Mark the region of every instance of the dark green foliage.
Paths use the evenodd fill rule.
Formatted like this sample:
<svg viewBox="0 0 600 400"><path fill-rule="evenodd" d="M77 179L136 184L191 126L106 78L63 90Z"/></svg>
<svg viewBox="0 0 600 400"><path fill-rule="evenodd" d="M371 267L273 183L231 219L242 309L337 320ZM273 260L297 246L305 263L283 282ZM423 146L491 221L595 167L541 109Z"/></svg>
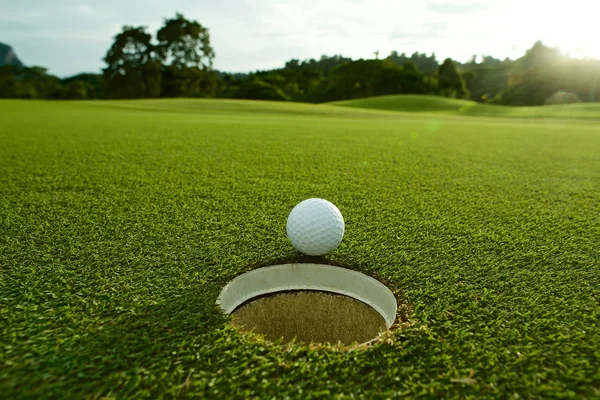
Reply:
<svg viewBox="0 0 600 400"><path fill-rule="evenodd" d="M153 98L160 97L162 90L162 69L158 60L135 68L132 67L127 69L125 74L114 74L111 78L106 80L107 98L123 99L146 98Z"/></svg>
<svg viewBox="0 0 600 400"><path fill-rule="evenodd" d="M399 89L396 79L402 69L390 63L386 65L381 60L359 60L346 63L336 68L332 73L328 83L327 96L327 101L344 100L377 96L384 93L379 93L385 80L387 84L386 90L394 91Z"/></svg>
<svg viewBox="0 0 600 400"><path fill-rule="evenodd" d="M332 70L341 65L348 63L352 60L341 56L322 56L318 61L313 59L303 61L291 60L286 63L284 68L267 71L258 71L247 75L235 74L221 74L221 79L218 97L229 98L264 98L261 94L251 94L253 88L262 91L266 90L263 84L258 85L251 83L257 79L277 89L280 95L268 97L273 98L285 99L300 102L325 102L329 100L327 93L328 78ZM239 93L242 93L244 97L240 97ZM241 86L245 86L241 92Z"/></svg>
<svg viewBox="0 0 600 400"><path fill-rule="evenodd" d="M347 58L341 55L335 55L330 57L326 55L322 55L319 60L311 59L305 61L301 61L294 59L286 62L284 69L286 71L300 71L304 74L315 77L315 74L319 76L326 76L335 68L346 63L353 61L351 58Z"/></svg>
<svg viewBox="0 0 600 400"><path fill-rule="evenodd" d="M177 65L170 65L163 68L162 76L163 82L162 97L211 97L216 93L217 87L217 78L214 72L206 70L202 70L197 67L192 67Z"/></svg>
<svg viewBox="0 0 600 400"><path fill-rule="evenodd" d="M210 43L210 38L208 30L196 21L187 20L183 15L177 13L174 19L165 19L163 27L157 33L158 43L157 47L163 64L163 84L162 97L211 97L215 95L217 88L217 78L212 69L215 53Z"/></svg>
<svg viewBox="0 0 600 400"><path fill-rule="evenodd" d="M75 80L70 82L63 85L62 92L60 96L61 98L68 99L80 100L88 98L87 89L85 83L79 80Z"/></svg>
<svg viewBox="0 0 600 400"><path fill-rule="evenodd" d="M463 98L467 93L463 79L456 69L455 65L451 59L447 58L440 66L437 73L438 85L441 94L447 97L459 98Z"/></svg>
<svg viewBox="0 0 600 400"><path fill-rule="evenodd" d="M346 63L333 70L328 80L327 93L327 101L345 100L377 96L389 94L421 94L434 92L436 88L429 85L424 75L419 72L414 64L402 67L387 60L360 60Z"/></svg>
<svg viewBox="0 0 600 400"><path fill-rule="evenodd" d="M470 91L476 88L475 83L475 75L472 71L462 72L461 75L466 90L469 94L469 98L474 100Z"/></svg>
<svg viewBox="0 0 600 400"><path fill-rule="evenodd" d="M104 74L107 98L148 98L159 97L161 93L162 77L161 69L160 52L156 45L152 44L152 35L147 32L145 27L138 27L124 26L122 32L114 36L114 42L104 58L107 66L104 70Z"/></svg>
<svg viewBox="0 0 600 400"><path fill-rule="evenodd" d="M507 72L511 66L511 61L502 61L490 56L482 55L480 64L477 61L477 56L475 55L466 63L462 64L455 62L457 69L463 80L467 98L479 102L487 102L492 99L499 93L506 89L509 83L509 73Z"/></svg>
<svg viewBox="0 0 600 400"><path fill-rule="evenodd" d="M20 69L17 75L17 79L20 81L20 85L22 92L17 96L24 98L54 98L56 97L60 87L60 80L52 75L47 74L47 69L43 67L25 67Z"/></svg>
<svg viewBox="0 0 600 400"><path fill-rule="evenodd" d="M440 67L434 54L414 53L410 56L393 51L385 60L354 60L338 55L306 60L293 59L286 62L284 67L272 70L230 74L212 69L215 52L211 45L208 28L177 13L174 18L165 19L162 27L158 30L156 43L144 27L124 27L124 31L117 36L106 58L108 64L101 83L97 74L81 74L60 81L44 72L26 71L10 67L0 70L0 97L68 99L133 98L160 97L204 97L262 99L317 103L390 94L430 94L503 105L543 105L548 97L559 91L572 93L583 102L595 102L600 96L600 61L571 59L561 55L559 51L538 42L518 60L501 60L488 55L474 56L464 64L447 59ZM78 79L82 83L71 83Z"/></svg>
<svg viewBox="0 0 600 400"><path fill-rule="evenodd" d="M182 14L177 13L174 19L165 19L163 27L157 32L158 46L162 60L173 66L184 67L195 67L204 70L211 70L215 53L210 43L210 36L208 30L196 21L187 20Z"/></svg>
<svg viewBox="0 0 600 400"><path fill-rule="evenodd" d="M20 91L18 87L21 84L17 78L19 69L15 66L4 66L0 68L0 98L17 98Z"/></svg>
<svg viewBox="0 0 600 400"><path fill-rule="evenodd" d="M137 399L186 398L209 399L415 399L594 399L600 397L600 230L600 157L600 129L597 121L449 117L442 114L411 115L319 105L221 100L148 100L119 102L0 101L0 331L0 391L2 399ZM295 260L297 256L285 235L285 219L297 201L314 196L330 199L343 212L347 229L341 245L326 260L382 279L412 306L409 325L395 332L390 341L363 350L339 351L329 347L280 346L240 335L229 327L214 303L221 289L231 278L257 267Z"/></svg>
<svg viewBox="0 0 600 400"><path fill-rule="evenodd" d="M234 98L239 90L240 80L247 77L245 75L241 77L226 73L217 72L218 80L217 92L216 97L221 98Z"/></svg>
<svg viewBox="0 0 600 400"><path fill-rule="evenodd" d="M0 67L0 98L22 98L26 99L45 98L58 98L61 90L61 83L58 78L48 74L46 69L42 67L19 67L12 65Z"/></svg>
<svg viewBox="0 0 600 400"><path fill-rule="evenodd" d="M84 73L67 78L62 80L63 84L68 84L75 81L82 82L85 88L87 95L87 99L101 99L105 98L105 84L103 76L99 74Z"/></svg>
<svg viewBox="0 0 600 400"><path fill-rule="evenodd" d="M473 74L467 77L470 81L470 85L465 82L471 98L473 101L484 102L495 97L499 93L507 88L509 77L505 66L501 64L493 66L488 66L484 64L478 64L465 74Z"/></svg>
<svg viewBox="0 0 600 400"><path fill-rule="evenodd" d="M343 65L353 61L340 55L329 57L324 55L318 60L312 59L304 61L292 60L286 63L284 68L271 71L258 72L256 75L267 82L280 88L286 95L286 97L293 101L310 102L324 102L330 100L326 92L330 81L331 71Z"/></svg>
<svg viewBox="0 0 600 400"><path fill-rule="evenodd" d="M104 81L102 75L96 74L81 74L60 80L60 79L47 73L45 68L37 67L27 67L5 66L0 68L0 98L21 98L32 99L36 98L53 99L98 99L105 98Z"/></svg>
<svg viewBox="0 0 600 400"><path fill-rule="evenodd" d="M210 97L215 95L218 87L216 74L211 70L215 53L210 44L209 30L197 22L188 20L182 14L176 14L175 18L165 19L163 27L156 34L158 43L154 43L151 36L144 27L123 27L123 32L114 37L114 42L104 59L108 65L104 72L107 98L189 97Z"/></svg>
<svg viewBox="0 0 600 400"><path fill-rule="evenodd" d="M421 53L415 52L409 57L404 53L399 55L397 51L392 51L386 59L390 61L400 65L404 65L407 63L411 63L417 66L418 70L425 74L429 75L433 75L438 71L439 65L433 52L429 57L425 53Z"/></svg>
<svg viewBox="0 0 600 400"><path fill-rule="evenodd" d="M276 86L256 77L255 78L244 80L236 93L235 98L246 99L260 100L283 101L288 99L283 91Z"/></svg>

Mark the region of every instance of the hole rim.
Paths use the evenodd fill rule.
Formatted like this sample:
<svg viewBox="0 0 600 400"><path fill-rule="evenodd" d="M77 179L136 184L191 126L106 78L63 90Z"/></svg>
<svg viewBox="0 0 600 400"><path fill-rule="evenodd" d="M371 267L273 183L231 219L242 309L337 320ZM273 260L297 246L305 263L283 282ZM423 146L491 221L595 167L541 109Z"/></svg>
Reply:
<svg viewBox="0 0 600 400"><path fill-rule="evenodd" d="M289 291L299 291L306 290L332 293L347 296L364 303L373 309L382 316L388 330L393 326L396 320L398 309L398 303L392 291L385 285L373 277L357 271L341 267L323 264L305 263L288 263L257 268L237 276L225 285L219 295L216 302L225 314L231 314L240 306L260 296Z"/></svg>

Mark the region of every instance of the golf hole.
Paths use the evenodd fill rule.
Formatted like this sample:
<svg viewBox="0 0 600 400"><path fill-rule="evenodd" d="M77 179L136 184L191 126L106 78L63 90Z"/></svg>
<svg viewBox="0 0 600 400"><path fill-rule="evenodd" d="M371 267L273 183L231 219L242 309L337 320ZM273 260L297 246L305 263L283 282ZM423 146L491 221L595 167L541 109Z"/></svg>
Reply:
<svg viewBox="0 0 600 400"><path fill-rule="evenodd" d="M263 335L265 339L275 341L282 338L286 342L292 341L303 344L320 343L348 345L365 343L374 340L391 327L396 318L397 304L395 297L387 287L373 278L353 270L323 264L284 264L269 267L259 268L236 277L222 289L217 302L225 313L233 315L232 323L241 331L250 331Z"/></svg>

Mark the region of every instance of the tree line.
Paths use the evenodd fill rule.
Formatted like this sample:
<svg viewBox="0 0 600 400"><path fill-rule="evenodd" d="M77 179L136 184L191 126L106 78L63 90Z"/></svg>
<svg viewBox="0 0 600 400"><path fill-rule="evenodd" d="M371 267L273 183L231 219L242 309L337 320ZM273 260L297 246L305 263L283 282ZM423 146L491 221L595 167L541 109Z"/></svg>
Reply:
<svg viewBox="0 0 600 400"><path fill-rule="evenodd" d="M166 18L158 31L152 34L144 27L125 26L115 37L104 58L106 66L101 74L81 74L63 79L48 74L46 69L41 67L8 66L0 67L0 98L86 99L126 99L190 97L251 99L318 103L393 94L414 94L433 95L472 100L483 103L514 105L535 105L576 102L593 102L600 98L600 61L572 59L538 41L521 58L500 60L490 56L474 57L463 64L449 58L439 63L435 56L416 52L411 55L394 51L384 58L354 60L341 55L323 56L316 60L290 60L281 68L242 74L233 74L217 71L213 68L215 52L210 42L209 30L198 22L177 13L174 18Z"/></svg>

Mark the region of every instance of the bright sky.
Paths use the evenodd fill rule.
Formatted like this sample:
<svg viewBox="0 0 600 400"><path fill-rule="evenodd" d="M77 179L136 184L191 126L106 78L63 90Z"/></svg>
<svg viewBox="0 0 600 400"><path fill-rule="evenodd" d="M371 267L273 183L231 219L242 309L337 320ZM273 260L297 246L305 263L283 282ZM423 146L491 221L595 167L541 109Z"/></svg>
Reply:
<svg viewBox="0 0 600 400"><path fill-rule="evenodd" d="M573 0L556 2L545 0L270 0L20 0L0 3L0 41L11 45L24 64L46 66L50 73L63 77L81 72L99 72L104 66L102 59L122 25L146 25L154 32L161 26L163 17L170 17L179 12L209 28L213 46L216 52L215 69L232 72L244 72L281 67L291 58L305 59L337 54L355 58L371 58L377 49L383 58L393 50L410 54L416 51L428 53L435 52L439 61L449 57L464 62L474 54L518 58L538 39L576 57L600 57L600 47L597 34L597 7L592 0Z"/></svg>

